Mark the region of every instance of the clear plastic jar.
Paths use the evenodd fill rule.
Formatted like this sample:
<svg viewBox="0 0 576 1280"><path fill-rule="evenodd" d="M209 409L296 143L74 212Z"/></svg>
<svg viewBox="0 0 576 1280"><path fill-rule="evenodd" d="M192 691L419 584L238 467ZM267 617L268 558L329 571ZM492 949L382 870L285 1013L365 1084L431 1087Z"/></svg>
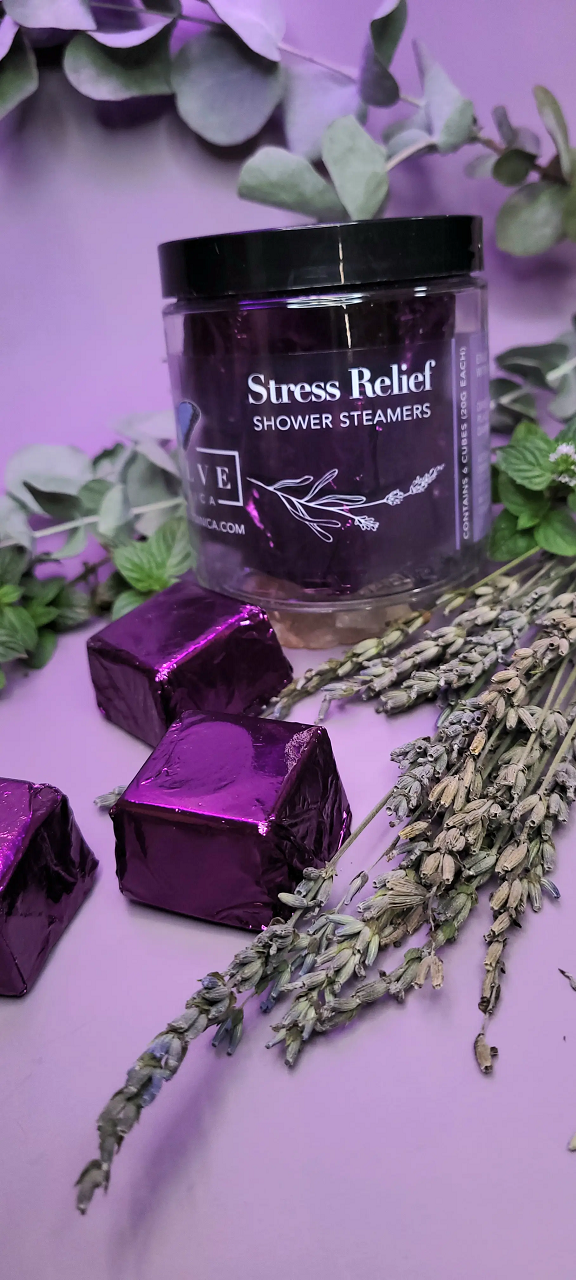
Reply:
<svg viewBox="0 0 576 1280"><path fill-rule="evenodd" d="M206 587L263 605L286 644L316 647L361 639L473 571L482 556L490 515L489 398L485 284L476 273L481 264L481 220L467 217L440 217L272 230L175 242L160 247L164 296L173 299L163 312L188 509L200 580Z"/></svg>

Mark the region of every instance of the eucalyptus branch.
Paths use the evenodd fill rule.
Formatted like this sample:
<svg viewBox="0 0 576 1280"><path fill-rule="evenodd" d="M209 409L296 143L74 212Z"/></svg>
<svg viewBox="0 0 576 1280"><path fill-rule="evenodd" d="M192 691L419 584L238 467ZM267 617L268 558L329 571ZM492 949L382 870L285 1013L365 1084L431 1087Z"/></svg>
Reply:
<svg viewBox="0 0 576 1280"><path fill-rule="evenodd" d="M37 539L56 535L76 529L98 524L100 518L99 514L81 517L34 531L34 537ZM130 517L142 515L150 512L157 511L184 505L184 497L176 497L171 499L145 504L131 508L128 513ZM0 549L20 545L16 539L11 539L0 542Z"/></svg>

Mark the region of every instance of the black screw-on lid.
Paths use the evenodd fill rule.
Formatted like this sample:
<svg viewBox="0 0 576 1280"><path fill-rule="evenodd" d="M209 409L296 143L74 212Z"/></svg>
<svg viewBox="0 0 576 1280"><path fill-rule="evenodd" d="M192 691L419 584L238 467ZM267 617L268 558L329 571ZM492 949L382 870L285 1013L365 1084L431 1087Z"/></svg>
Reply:
<svg viewBox="0 0 576 1280"><path fill-rule="evenodd" d="M482 269L482 218L471 216L433 216L390 219L326 225L309 225L193 238L161 244L159 251L163 296L212 298L225 296L274 295L291 292L463 275Z"/></svg>

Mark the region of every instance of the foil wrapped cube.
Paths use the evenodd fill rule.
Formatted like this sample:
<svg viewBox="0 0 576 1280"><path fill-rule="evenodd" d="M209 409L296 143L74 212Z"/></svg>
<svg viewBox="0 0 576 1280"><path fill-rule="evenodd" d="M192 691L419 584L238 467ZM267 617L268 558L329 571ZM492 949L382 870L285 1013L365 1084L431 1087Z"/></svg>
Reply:
<svg viewBox="0 0 576 1280"><path fill-rule="evenodd" d="M0 996L21 996L27 992L42 970L52 949L88 894L93 884L98 863L79 831L67 799L56 787L20 780L0 779Z"/></svg>
<svg viewBox="0 0 576 1280"><path fill-rule="evenodd" d="M284 912L277 898L280 891L293 891L305 867L320 867L337 851L350 828L350 811L325 728L239 716L214 716L188 712L175 722L111 811L115 828L117 873L121 889L132 900L194 917L256 931Z"/></svg>
<svg viewBox="0 0 576 1280"><path fill-rule="evenodd" d="M160 741L169 725L185 710L255 714L292 679L292 669L263 610L202 589L189 574L180 581L98 632L88 642L89 665L99 710L109 720L154 747Z"/></svg>

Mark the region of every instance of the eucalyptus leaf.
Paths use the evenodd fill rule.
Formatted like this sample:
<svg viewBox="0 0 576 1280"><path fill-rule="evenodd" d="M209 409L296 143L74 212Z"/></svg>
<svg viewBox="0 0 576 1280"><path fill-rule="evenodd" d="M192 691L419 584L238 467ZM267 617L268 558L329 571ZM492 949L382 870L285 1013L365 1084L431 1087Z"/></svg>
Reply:
<svg viewBox="0 0 576 1280"><path fill-rule="evenodd" d="M102 502L111 485L109 481L101 477L90 480L80 488L78 498L83 515L94 515L99 512Z"/></svg>
<svg viewBox="0 0 576 1280"><path fill-rule="evenodd" d="M388 107L394 105L399 99L400 90L397 81L390 71L385 67L376 55L372 41L368 40L365 45L360 66L359 85L360 95L364 103L378 107Z"/></svg>
<svg viewBox="0 0 576 1280"><path fill-rule="evenodd" d="M496 236L498 247L517 256L528 256L544 252L563 238L563 214L568 190L555 182L540 181L527 184L511 195L499 211L496 222Z"/></svg>
<svg viewBox="0 0 576 1280"><path fill-rule="evenodd" d="M64 559L71 558L81 554L84 550L87 544L87 528L83 524L74 529L70 530L63 545L57 550L50 553L50 559L57 561Z"/></svg>
<svg viewBox="0 0 576 1280"><path fill-rule="evenodd" d="M164 29L141 44L128 48L108 48L89 35L79 34L74 36L66 49L63 61L63 68L68 81L83 95L98 101L121 101L140 96L162 96L171 94L169 45L171 29Z"/></svg>
<svg viewBox="0 0 576 1280"><path fill-rule="evenodd" d="M430 133L441 153L447 153L456 150L470 140L475 126L475 116L473 103L462 95L439 64L432 59L424 44L416 39L414 43L414 51L423 91Z"/></svg>
<svg viewBox="0 0 576 1280"><path fill-rule="evenodd" d="M36 646L28 658L28 666L33 669L41 669L49 662L53 655L57 645L57 634L51 629L45 626L39 633Z"/></svg>
<svg viewBox="0 0 576 1280"><path fill-rule="evenodd" d="M59 522L65 522L73 519L79 514L80 506L78 498L70 494L45 491L35 485L30 481L23 481L25 487L43 512Z"/></svg>
<svg viewBox="0 0 576 1280"><path fill-rule="evenodd" d="M492 169L492 174L495 179L506 186L517 186L524 182L532 168L533 157L526 152L512 147L496 159Z"/></svg>
<svg viewBox="0 0 576 1280"><path fill-rule="evenodd" d="M532 530L519 531L517 518L509 511L505 509L498 515L491 528L488 553L491 559L498 562L508 561L530 550L535 544L534 534Z"/></svg>
<svg viewBox="0 0 576 1280"><path fill-rule="evenodd" d="M35 56L22 32L18 31L10 37L9 45L0 62L0 120L36 91L39 81L39 75ZM11 22L11 18L4 18L0 30L0 34L6 22ZM4 37L6 43L6 31Z"/></svg>
<svg viewBox="0 0 576 1280"><path fill-rule="evenodd" d="M497 363L503 371L511 373L521 377L533 385L542 389L549 389L547 378L556 368L567 360L569 356L568 346L561 342L556 342L511 348L497 356Z"/></svg>
<svg viewBox="0 0 576 1280"><path fill-rule="evenodd" d="M163 17L156 16L144 25L140 25L126 30L106 32L96 31L91 38L95 40L100 44L111 49L120 49L135 48L148 41L173 22L180 10L179 5L175 14L168 13ZM142 11L134 10L134 16L140 15ZM128 15L131 10L127 9Z"/></svg>
<svg viewBox="0 0 576 1280"><path fill-rule="evenodd" d="M547 513L534 532L536 542L542 549L555 555L566 556L576 556L576 524L566 508L556 508Z"/></svg>
<svg viewBox="0 0 576 1280"><path fill-rule="evenodd" d="M517 148L527 152L535 158L540 154L541 146L539 136L533 131L523 127L516 127L512 125L505 107L497 105L491 113L501 139L507 148Z"/></svg>
<svg viewBox="0 0 576 1280"><path fill-rule="evenodd" d="M347 116L333 122L325 132L322 145L322 159L331 177L338 195L351 218L355 220L373 218L382 205L388 193L389 185L386 151L370 137L353 116Z"/></svg>
<svg viewBox="0 0 576 1280"><path fill-rule="evenodd" d="M385 68L389 68L404 31L407 19L407 5L406 0L383 0L376 12L370 24L370 33L375 53L379 60Z"/></svg>
<svg viewBox="0 0 576 1280"><path fill-rule="evenodd" d="M416 146L422 146L423 150L428 147L434 150L435 144L428 131L428 121L424 109L418 109L411 117L397 121L384 129L382 136L386 149L389 158L396 157L403 152Z"/></svg>
<svg viewBox="0 0 576 1280"><path fill-rule="evenodd" d="M246 161L241 170L238 185L238 193L241 198L286 209L325 221L342 219L346 212L333 187L321 177L308 161L281 148L268 146L260 149Z"/></svg>
<svg viewBox="0 0 576 1280"><path fill-rule="evenodd" d="M494 108L492 112L492 117L502 141L506 147L512 147L515 143L515 130L510 121L507 110L504 106L499 105Z"/></svg>
<svg viewBox="0 0 576 1280"><path fill-rule="evenodd" d="M467 176L478 179L491 177L497 158L493 153L487 152L481 152L465 165L465 172Z"/></svg>
<svg viewBox="0 0 576 1280"><path fill-rule="evenodd" d="M35 444L24 447L11 456L6 466L5 481L7 491L35 513L42 513L42 509L32 496L26 482L48 494L64 494L76 496L83 484L92 478L92 464L87 455L80 449L73 446Z"/></svg>
<svg viewBox="0 0 576 1280"><path fill-rule="evenodd" d="M315 66L305 66L286 69L286 86L282 106L285 135L289 150L314 162L321 158L322 137L327 126L339 117L351 114L362 120L366 120L366 109L359 100L357 87L350 79L336 72Z"/></svg>
<svg viewBox="0 0 576 1280"><path fill-rule="evenodd" d="M53 28L69 31L88 31L95 30L97 25L92 13L88 0L30 0L4 0L4 9L18 25L28 28Z"/></svg>
<svg viewBox="0 0 576 1280"><path fill-rule="evenodd" d="M563 229L566 236L572 241L576 241L576 183L573 183L568 191L564 205L563 214Z"/></svg>
<svg viewBox="0 0 576 1280"><path fill-rule="evenodd" d="M280 57L279 44L285 32L285 21L284 14L278 0L210 0L211 9L231 28L252 51L272 61L279 61Z"/></svg>
<svg viewBox="0 0 576 1280"><path fill-rule="evenodd" d="M538 111L547 131L555 144L563 177L568 184L571 180L574 166L569 140L567 125L561 108L556 98L546 87L537 85L534 89L534 95Z"/></svg>
<svg viewBox="0 0 576 1280"><path fill-rule="evenodd" d="M142 454L135 453L125 470L124 481L128 505L130 509L172 500L177 494L180 487L176 480L171 474L152 463Z"/></svg>
<svg viewBox="0 0 576 1280"><path fill-rule="evenodd" d="M124 444L117 442L113 447L103 450L94 458L93 463L94 475L99 478L103 478L112 482L117 479L119 474L130 451Z"/></svg>
<svg viewBox="0 0 576 1280"><path fill-rule="evenodd" d="M125 436L134 441L151 437L159 442L176 440L176 432L175 417L172 409L148 413L133 414L121 420L116 427L118 434Z"/></svg>
<svg viewBox="0 0 576 1280"><path fill-rule="evenodd" d="M566 420L572 418L576 413L576 370L571 368L556 385L556 395L549 405L548 410L551 415L560 420Z"/></svg>
<svg viewBox="0 0 576 1280"><path fill-rule="evenodd" d="M25 513L22 508L14 499L7 495L0 495L0 543L13 541L20 547L32 550L34 543L34 536Z"/></svg>
<svg viewBox="0 0 576 1280"><path fill-rule="evenodd" d="M123 616L150 598L152 593L145 593L139 592L133 589L127 589L119 594L114 601L111 612L111 619L115 620Z"/></svg>
<svg viewBox="0 0 576 1280"><path fill-rule="evenodd" d="M97 536L109 543L114 542L119 536L123 536L129 525L131 517L130 506L127 495L126 486L122 483L117 483L112 486L104 497L100 510L97 528Z"/></svg>
<svg viewBox="0 0 576 1280"><path fill-rule="evenodd" d="M281 99L284 85L283 73L279 65L266 60L253 52L227 28L217 27L183 44L174 58L172 66L172 84L176 97L176 106L179 114L186 124L203 138L216 145L227 146L243 143L256 135L262 129Z"/></svg>
<svg viewBox="0 0 576 1280"><path fill-rule="evenodd" d="M167 472L179 480L180 474L176 461L167 451L163 449L159 443L150 437L142 436L137 442L135 446L136 452L143 456L156 467Z"/></svg>

